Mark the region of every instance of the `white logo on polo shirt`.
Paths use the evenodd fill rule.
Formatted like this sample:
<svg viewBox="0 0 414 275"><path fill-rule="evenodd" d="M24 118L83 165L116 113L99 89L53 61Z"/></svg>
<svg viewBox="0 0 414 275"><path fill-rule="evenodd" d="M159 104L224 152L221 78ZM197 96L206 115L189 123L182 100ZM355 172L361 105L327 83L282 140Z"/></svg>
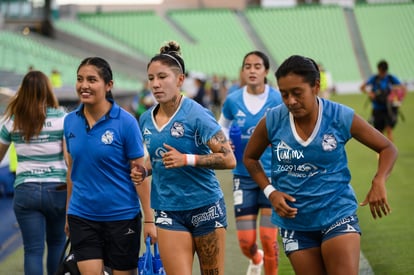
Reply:
<svg viewBox="0 0 414 275"><path fill-rule="evenodd" d="M111 144L113 141L114 137L114 133L112 131L108 130L107 129L103 135L102 134L101 141L105 144Z"/></svg>

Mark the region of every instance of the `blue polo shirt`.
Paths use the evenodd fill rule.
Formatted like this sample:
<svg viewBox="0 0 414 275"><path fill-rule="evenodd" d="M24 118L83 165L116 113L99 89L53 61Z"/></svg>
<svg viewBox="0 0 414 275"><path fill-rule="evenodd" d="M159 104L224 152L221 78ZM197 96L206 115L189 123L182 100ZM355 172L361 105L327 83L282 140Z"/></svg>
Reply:
<svg viewBox="0 0 414 275"><path fill-rule="evenodd" d="M67 213L87 219L97 221L111 221L133 219L140 211L139 199L134 185L130 177L130 160L143 157L144 153L142 138L138 123L134 117L112 101L112 106L109 112L105 115L90 129L84 116L82 104L75 110L67 115L64 122L64 135L68 151L72 159L72 167L71 178L73 185L72 195Z"/></svg>

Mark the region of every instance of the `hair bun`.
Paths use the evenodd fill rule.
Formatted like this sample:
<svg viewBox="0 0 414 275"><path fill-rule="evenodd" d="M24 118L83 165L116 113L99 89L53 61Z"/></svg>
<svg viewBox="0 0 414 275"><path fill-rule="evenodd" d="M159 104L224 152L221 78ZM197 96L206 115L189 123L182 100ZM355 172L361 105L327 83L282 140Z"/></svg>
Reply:
<svg viewBox="0 0 414 275"><path fill-rule="evenodd" d="M165 45L160 48L160 54L170 54L172 53L176 55L181 57L181 52L180 45L175 41L167 41Z"/></svg>

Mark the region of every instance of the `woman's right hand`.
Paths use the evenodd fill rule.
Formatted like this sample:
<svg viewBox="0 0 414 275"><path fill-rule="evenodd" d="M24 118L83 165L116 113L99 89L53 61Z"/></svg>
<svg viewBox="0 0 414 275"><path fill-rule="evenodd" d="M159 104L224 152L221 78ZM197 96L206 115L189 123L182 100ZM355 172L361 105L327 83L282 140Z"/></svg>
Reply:
<svg viewBox="0 0 414 275"><path fill-rule="evenodd" d="M278 191L276 190L269 195L269 200L278 215L283 218L295 218L297 213L297 208L293 208L288 205L287 201L294 202L297 200L293 197L283 192Z"/></svg>

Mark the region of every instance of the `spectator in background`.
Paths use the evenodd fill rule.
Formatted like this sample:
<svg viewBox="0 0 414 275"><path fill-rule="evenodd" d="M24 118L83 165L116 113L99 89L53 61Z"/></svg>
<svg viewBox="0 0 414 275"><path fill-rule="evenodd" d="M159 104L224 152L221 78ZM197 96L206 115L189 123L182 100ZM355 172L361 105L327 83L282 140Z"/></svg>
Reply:
<svg viewBox="0 0 414 275"><path fill-rule="evenodd" d="M109 267L113 274L136 274L142 228L141 221L144 216L144 237L151 236L156 242L156 231L153 222L153 213L150 207L149 197L150 193L148 181L139 182L135 186L130 177L132 162L144 165L144 151L142 139L137 121L134 117L115 102L112 95L113 82L111 66L103 59L98 57L89 57L82 61L77 70L76 90L80 100L78 108L67 115L64 122L64 133L68 155L68 189L67 224L64 229L70 236L72 247L81 274L102 274L105 266Z"/></svg>
<svg viewBox="0 0 414 275"><path fill-rule="evenodd" d="M210 109L210 99L209 95L206 91L205 86L205 82L203 79L199 78L195 78L195 84L197 92L195 96L193 98L195 101L204 107Z"/></svg>
<svg viewBox="0 0 414 275"><path fill-rule="evenodd" d="M16 175L17 163L17 157L14 144L11 143L8 150L4 156L2 161L0 163L0 198L2 195L12 197L14 193L14 189L13 187ZM0 123L0 128L1 130L2 123Z"/></svg>
<svg viewBox="0 0 414 275"><path fill-rule="evenodd" d="M143 83L143 87L137 95L133 99L131 108L136 118L139 119L140 115L155 104L155 100L148 86L148 81L144 79Z"/></svg>
<svg viewBox="0 0 414 275"><path fill-rule="evenodd" d="M196 78L189 73L187 72L186 71L185 76L186 76L184 82L182 86L182 91L184 95L190 98L194 98L197 94L197 89Z"/></svg>
<svg viewBox="0 0 414 275"><path fill-rule="evenodd" d="M13 184L14 184L15 177L17 166L17 157L14 144L11 143L2 161L0 161L0 196L13 196L14 192ZM14 93L10 89L4 88L0 88L0 130L5 121L2 116L6 107Z"/></svg>
<svg viewBox="0 0 414 275"><path fill-rule="evenodd" d="M378 72L374 75L370 76L367 81L362 84L360 88L361 92L367 94L372 103L372 122L374 127L381 132L386 134L387 138L392 141L394 140L393 134L393 130L397 123L398 113L401 103L406 93L406 88L396 76L388 73L388 63L384 60L380 60L377 65ZM370 90L366 89L370 86Z"/></svg>
<svg viewBox="0 0 414 275"><path fill-rule="evenodd" d="M61 88L62 86L62 79L61 74L57 69L53 69L51 73L50 78L52 85L53 88Z"/></svg>
<svg viewBox="0 0 414 275"><path fill-rule="evenodd" d="M222 100L222 82L216 74L214 74L206 83L205 88L207 91L209 106L210 109L216 117L218 117L220 113L221 106Z"/></svg>
<svg viewBox="0 0 414 275"><path fill-rule="evenodd" d="M260 275L263 263L266 275L278 275L278 256L277 227L271 223L270 218L272 212L270 203L256 183L249 174L241 159L237 159L237 167L233 171L234 210L236 218L236 225L239 244L243 254L251 261L246 275ZM229 136L230 126L235 125L241 129L241 141L240 148L234 148L243 152L259 120L272 108L282 103L280 92L266 84L266 77L270 68L268 56L259 51L254 51L246 54L242 63L240 78L245 80L247 85L228 95L223 105L219 123L222 127L225 134ZM260 160L267 177L271 177L271 148L268 147ZM260 216L259 230L262 250L257 244L257 220Z"/></svg>
<svg viewBox="0 0 414 275"><path fill-rule="evenodd" d="M284 104L270 110L265 117L261 119L246 147L244 155L244 162L250 174L267 196L273 207L272 222L278 226L283 240L284 249L297 275L321 274L337 274L358 275L360 251L360 229L357 215L358 203L354 192L350 184L351 177L346 157L346 144L352 137L379 154L378 165L367 194L360 206L369 205L373 218L380 218L390 213L391 209L387 199L386 180L390 175L397 157L397 149L391 142L348 107L319 97L320 74L316 63L310 58L294 55L285 60L277 70L275 74ZM272 177L270 182L260 162L260 157L270 145L272 150Z"/></svg>
<svg viewBox="0 0 414 275"><path fill-rule="evenodd" d="M333 81L332 74L327 70L325 68L320 62L318 65L320 73L320 91L319 96L324 97L322 98L328 99L330 98L332 94L334 94L336 90Z"/></svg>
<svg viewBox="0 0 414 275"><path fill-rule="evenodd" d="M241 69L239 73L239 79L236 80L228 89L226 95L227 96L237 90L246 85L246 81L243 78L243 69Z"/></svg>
<svg viewBox="0 0 414 275"><path fill-rule="evenodd" d="M16 173L13 208L23 237L24 253L24 271L26 275L43 275L43 258L45 242L47 245L47 255L46 260L47 274L53 275L56 271L60 261L60 255L65 243L64 227L65 223L66 187L66 167L64 158L63 129L63 123L65 112L59 106L48 77L40 71L30 71L24 77L20 87L6 108L5 117L6 121L0 132L0 160L3 158L9 146L14 143L19 162Z"/></svg>
<svg viewBox="0 0 414 275"><path fill-rule="evenodd" d="M152 171L151 196L151 205L155 212L155 220L161 258L167 275L192 275L194 252L198 255L201 274L224 275L225 242L227 222L225 201L219 182L213 169L230 169L235 167L236 162L229 143L211 112L194 101L182 95L181 90L185 75L185 65L180 52L180 47L175 41L170 41L160 49L160 53L154 56L148 64L147 69L150 86L158 104L147 111L139 118L144 140L150 156L150 162L143 169L139 164L130 172L134 182L138 183L151 172L142 173L142 171Z"/></svg>

